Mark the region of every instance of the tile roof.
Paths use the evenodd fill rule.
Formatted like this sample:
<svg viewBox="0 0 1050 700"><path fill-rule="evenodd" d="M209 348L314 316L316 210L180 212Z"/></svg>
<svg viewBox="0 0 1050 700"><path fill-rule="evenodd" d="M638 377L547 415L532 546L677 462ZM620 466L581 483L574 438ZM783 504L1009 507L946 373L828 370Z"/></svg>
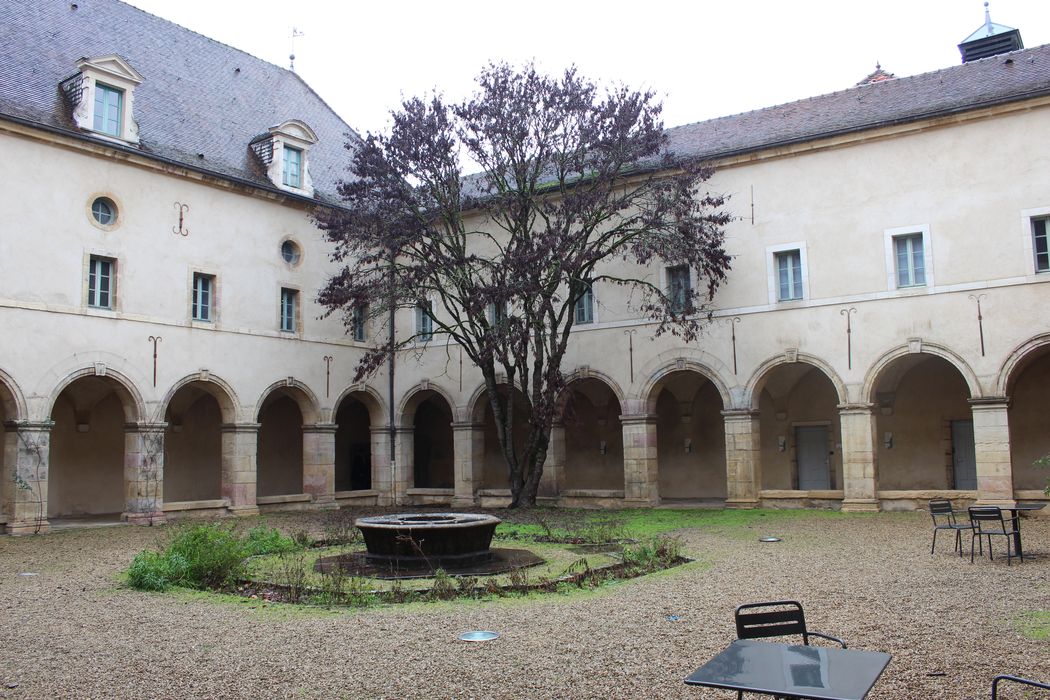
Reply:
<svg viewBox="0 0 1050 700"><path fill-rule="evenodd" d="M249 149L249 141L270 127L291 119L300 119L314 129L320 140L310 149L310 172L318 199L336 201L336 182L347 177L345 141L360 138L297 74L116 0L1 0L0 9L0 118L6 116L93 138L76 127L58 84L77 72L78 58L118 54L146 78L134 91L135 113L141 143L128 149L229 178L246 181L269 190L276 190Z"/></svg>
<svg viewBox="0 0 1050 700"><path fill-rule="evenodd" d="M714 159L842 134L960 112L1050 94L1050 44L1039 47L1007 53L928 73L865 84L842 91L749 112L672 128L667 131L671 152L678 156Z"/></svg>

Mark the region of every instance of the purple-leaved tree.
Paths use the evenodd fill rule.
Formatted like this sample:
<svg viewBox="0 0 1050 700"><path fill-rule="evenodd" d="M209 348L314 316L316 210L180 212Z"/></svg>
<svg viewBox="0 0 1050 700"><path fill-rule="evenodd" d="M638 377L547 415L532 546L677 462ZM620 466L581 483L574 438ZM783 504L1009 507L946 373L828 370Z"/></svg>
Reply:
<svg viewBox="0 0 1050 700"><path fill-rule="evenodd" d="M722 244L729 215L722 209L723 197L705 190L711 168L670 154L655 95L622 87L605 90L570 69L560 76L546 76L529 64L520 69L498 63L480 73L473 97L451 105L438 96L409 99L393 114L390 132L353 145L352 178L339 185L345 207L319 211L316 222L335 246L334 258L343 266L319 293L319 301L351 327L363 314L382 319L393 309L413 309L433 302L433 335L457 344L482 373L508 472L513 507L533 506L565 382L562 365L575 320L574 306L594 283L622 285L635 291L636 312L651 320L656 335L668 332L692 342L709 316L711 299L731 264ZM355 382L379 369L391 352L422 339L410 335L391 338L367 352L357 367ZM702 283L663 289L652 269L686 265ZM515 436L514 396L513 386L528 409L527 434ZM470 159L481 171L465 176L462 161Z"/></svg>

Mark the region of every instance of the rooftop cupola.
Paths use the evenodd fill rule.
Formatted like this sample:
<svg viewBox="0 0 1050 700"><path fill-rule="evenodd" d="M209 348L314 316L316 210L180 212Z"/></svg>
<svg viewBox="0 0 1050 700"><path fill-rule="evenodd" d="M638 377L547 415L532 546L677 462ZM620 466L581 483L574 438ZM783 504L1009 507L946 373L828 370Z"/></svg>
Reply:
<svg viewBox="0 0 1050 700"><path fill-rule="evenodd" d="M1008 52L1019 50L1024 48L1019 30L1004 25L993 23L990 18L989 3L985 2L985 19L984 24L958 45L964 63Z"/></svg>

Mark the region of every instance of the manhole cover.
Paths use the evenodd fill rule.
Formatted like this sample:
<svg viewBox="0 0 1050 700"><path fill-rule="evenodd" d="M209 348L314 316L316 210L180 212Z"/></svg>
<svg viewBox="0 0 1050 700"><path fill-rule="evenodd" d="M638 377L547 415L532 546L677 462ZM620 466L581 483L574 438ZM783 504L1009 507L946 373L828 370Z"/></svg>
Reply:
<svg viewBox="0 0 1050 700"><path fill-rule="evenodd" d="M499 637L498 633L491 631L471 631L462 634L457 638L462 641L475 642L488 641L493 640Z"/></svg>

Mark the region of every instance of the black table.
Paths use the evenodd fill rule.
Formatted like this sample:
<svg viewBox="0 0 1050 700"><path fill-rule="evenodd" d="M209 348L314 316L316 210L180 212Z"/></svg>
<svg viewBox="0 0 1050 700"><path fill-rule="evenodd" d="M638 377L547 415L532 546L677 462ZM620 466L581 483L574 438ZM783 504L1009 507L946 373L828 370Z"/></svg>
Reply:
<svg viewBox="0 0 1050 700"><path fill-rule="evenodd" d="M686 684L811 700L863 700L892 658L888 653L830 647L803 646L752 640L735 640L725 649L685 679Z"/></svg>
<svg viewBox="0 0 1050 700"><path fill-rule="evenodd" d="M1020 503L1010 507L1002 506L1001 510L1010 512L1012 517L1017 517L1019 511L1035 511L1042 510L1047 504L1031 503ZM1023 555L1020 530L1020 517L1014 522L1015 528L1013 536L1015 547L1015 553ZM1030 559L1033 556L1029 555Z"/></svg>

